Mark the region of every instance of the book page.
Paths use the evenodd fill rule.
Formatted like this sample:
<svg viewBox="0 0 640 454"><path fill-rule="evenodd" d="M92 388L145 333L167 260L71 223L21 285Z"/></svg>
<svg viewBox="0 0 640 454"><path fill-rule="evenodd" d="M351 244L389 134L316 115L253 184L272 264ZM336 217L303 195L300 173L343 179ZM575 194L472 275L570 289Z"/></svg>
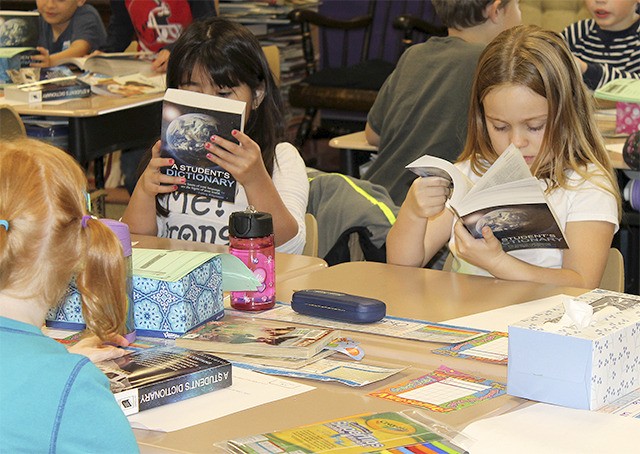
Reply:
<svg viewBox="0 0 640 454"><path fill-rule="evenodd" d="M421 177L439 177L450 181L453 189L450 199L451 205L457 205L464 197L473 185L469 179L449 161L429 155L426 155L419 158L405 167Z"/></svg>
<svg viewBox="0 0 640 454"><path fill-rule="evenodd" d="M511 144L498 158L485 173L475 184L468 194L480 192L490 187L513 181L526 179L532 176L527 164L518 148Z"/></svg>

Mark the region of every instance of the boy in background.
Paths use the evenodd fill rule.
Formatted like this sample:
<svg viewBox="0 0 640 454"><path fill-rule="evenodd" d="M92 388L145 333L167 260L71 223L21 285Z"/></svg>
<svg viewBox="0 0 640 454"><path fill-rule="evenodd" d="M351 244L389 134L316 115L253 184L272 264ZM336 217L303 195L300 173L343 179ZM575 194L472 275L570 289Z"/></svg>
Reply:
<svg viewBox="0 0 640 454"><path fill-rule="evenodd" d="M31 66L43 68L57 65L62 59L74 57L83 57L101 46L106 39L106 31L97 10L92 5L85 5L85 0L36 0L37 8L40 14L39 23L39 36L37 49L41 54L32 56Z"/></svg>
<svg viewBox="0 0 640 454"><path fill-rule="evenodd" d="M562 34L577 62L583 76L583 80L590 89L594 90L615 79L622 78L640 78L640 16L638 12L639 5L638 0L585 0L585 6L593 17L572 24L563 30Z"/></svg>
<svg viewBox="0 0 640 454"><path fill-rule="evenodd" d="M521 17L518 0L433 0L433 5L439 18L448 29L448 37L431 37L427 42L409 47L401 57L394 71L384 83L368 116L365 132L368 143L379 146L379 153L364 176L365 179L385 187L397 205L401 205L407 195L411 182L417 176L405 169L405 165L426 154L454 161L463 147L467 130L467 115L474 71L481 52L488 43L502 31L520 23Z"/></svg>

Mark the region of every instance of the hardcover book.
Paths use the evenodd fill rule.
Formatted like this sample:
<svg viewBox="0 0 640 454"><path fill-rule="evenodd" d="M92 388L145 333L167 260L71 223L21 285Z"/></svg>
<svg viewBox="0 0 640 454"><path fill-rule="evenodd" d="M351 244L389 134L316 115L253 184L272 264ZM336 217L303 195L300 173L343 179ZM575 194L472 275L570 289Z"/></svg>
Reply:
<svg viewBox="0 0 640 454"><path fill-rule="evenodd" d="M91 95L91 86L79 80L74 76L69 77L55 78L27 84L5 86L4 91L5 99L25 103L34 103L57 100L71 99L87 97Z"/></svg>
<svg viewBox="0 0 640 454"><path fill-rule="evenodd" d="M220 353L224 358L224 353L286 358L310 358L323 350L326 345L336 338L341 337L341 333L335 329L326 328L299 326L265 320L250 320L240 317L226 316L220 321L210 321L191 330L176 340L176 345L185 348Z"/></svg>
<svg viewBox="0 0 640 454"><path fill-rule="evenodd" d="M97 367L103 371L110 380L111 390L123 412L128 415L159 406L183 400L231 386L232 382L232 371L230 362L211 354L172 347L159 346L140 350L116 359L97 363Z"/></svg>
<svg viewBox="0 0 640 454"><path fill-rule="evenodd" d="M476 238L482 238L481 230L485 226L489 226L496 237L501 241L503 250L508 251L533 248L569 248L556 216L548 202L538 180L531 175L529 168L520 151L511 144L478 181L474 185L461 171L448 161L432 156L423 156L405 167L422 177L441 177L450 181L453 189L447 205L464 224L469 232Z"/></svg>
<svg viewBox="0 0 640 454"><path fill-rule="evenodd" d="M18 11L0 10L0 47L36 47L38 40L38 28L39 13L34 11Z"/></svg>
<svg viewBox="0 0 640 454"><path fill-rule="evenodd" d="M205 145L213 135L218 135L228 140L237 142L230 133L234 128L243 132L245 106L244 102L184 90L168 89L164 97L161 136L161 157L175 159L174 165L162 168L162 172L168 175L186 178L186 183L178 186L178 190L234 203L236 190L236 182L232 175L206 158L207 151Z"/></svg>
<svg viewBox="0 0 640 454"><path fill-rule="evenodd" d="M38 26L39 12L34 12L14 11L0 10L0 83L10 83L11 79L7 73L8 70L16 70L29 66L31 62L31 55L38 54L38 52L35 48L38 40Z"/></svg>
<svg viewBox="0 0 640 454"><path fill-rule="evenodd" d="M289 453L339 453L343 454L380 453L438 453L461 454L466 453L465 449L449 441L455 436L466 441L466 437L461 436L454 430L441 423L437 423L416 411L404 411L357 415L291 429L227 441L226 446L229 452L250 454Z"/></svg>

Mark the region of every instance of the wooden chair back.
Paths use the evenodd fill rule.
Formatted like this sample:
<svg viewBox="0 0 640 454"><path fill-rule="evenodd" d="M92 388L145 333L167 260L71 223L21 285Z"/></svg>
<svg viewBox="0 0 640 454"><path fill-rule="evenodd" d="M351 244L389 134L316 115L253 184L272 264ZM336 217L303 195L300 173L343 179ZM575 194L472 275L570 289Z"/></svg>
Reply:
<svg viewBox="0 0 640 454"><path fill-rule="evenodd" d="M24 124L19 115L14 108L8 105L0 105L0 140L12 140L26 137L26 130Z"/></svg>

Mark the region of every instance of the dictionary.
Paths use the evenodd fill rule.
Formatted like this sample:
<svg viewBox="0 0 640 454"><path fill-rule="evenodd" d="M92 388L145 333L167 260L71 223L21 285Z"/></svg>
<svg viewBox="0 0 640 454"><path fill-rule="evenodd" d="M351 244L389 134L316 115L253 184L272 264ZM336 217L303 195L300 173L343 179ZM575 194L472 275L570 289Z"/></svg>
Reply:
<svg viewBox="0 0 640 454"><path fill-rule="evenodd" d="M139 350L116 359L96 363L97 367L105 373L110 382L111 390L125 415L130 415L149 409L194 397L231 386L232 382L232 368L228 361L209 353L168 346L158 346Z"/></svg>
<svg viewBox="0 0 640 454"><path fill-rule="evenodd" d="M405 167L421 177L438 177L449 181L450 195L446 205L475 238L482 238L483 227L489 227L506 252L524 249L543 248L567 249L569 247L558 219L547 199L538 179L533 176L520 150L512 144L506 149L474 184L458 167L445 160L427 155L417 159Z"/></svg>
<svg viewBox="0 0 640 454"><path fill-rule="evenodd" d="M164 174L185 179L185 183L179 185L177 190L233 203L235 199L236 189L236 181L230 173L207 158L208 151L205 147L214 135L238 144L232 134L233 130L243 131L244 126L245 102L179 89L167 89L163 102L161 133L161 157L174 159L174 163L160 170Z"/></svg>

